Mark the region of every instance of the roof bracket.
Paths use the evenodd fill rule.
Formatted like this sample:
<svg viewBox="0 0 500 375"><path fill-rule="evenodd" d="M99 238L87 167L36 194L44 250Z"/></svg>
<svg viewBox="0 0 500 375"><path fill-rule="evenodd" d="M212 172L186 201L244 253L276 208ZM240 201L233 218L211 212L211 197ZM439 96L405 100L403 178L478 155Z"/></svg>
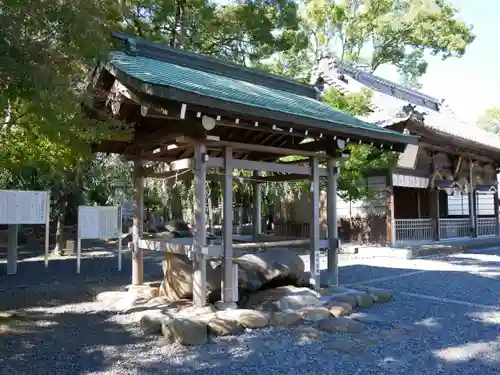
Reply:
<svg viewBox="0 0 500 375"><path fill-rule="evenodd" d="M138 52L137 49L136 40L133 38L127 38L124 43L125 51L127 54L131 55L136 56Z"/></svg>

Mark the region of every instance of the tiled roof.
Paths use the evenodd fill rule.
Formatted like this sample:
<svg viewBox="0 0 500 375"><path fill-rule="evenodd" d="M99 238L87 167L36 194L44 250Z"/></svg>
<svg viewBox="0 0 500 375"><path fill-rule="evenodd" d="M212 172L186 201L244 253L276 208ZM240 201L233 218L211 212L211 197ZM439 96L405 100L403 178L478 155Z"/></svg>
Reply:
<svg viewBox="0 0 500 375"><path fill-rule="evenodd" d="M500 151L500 136L486 131L473 124L464 122L457 117L450 108L442 104L442 100L438 100L414 90L407 89L399 85L358 69L337 64L325 59L320 63L314 79L321 77L328 86L337 88L341 91L347 93L359 92L361 88L368 88L373 91L372 108L372 113L360 119L384 127L409 119L410 115L404 113L403 108L410 103L414 105L414 111L424 116L422 124L426 127L442 134L449 135ZM339 78L343 74L347 79L347 83Z"/></svg>
<svg viewBox="0 0 500 375"><path fill-rule="evenodd" d="M284 114L297 116L303 119L319 120L324 130L342 130L349 134L350 129L361 129L375 140L390 138L401 143L415 143L416 139L391 130L385 129L348 115L312 98L290 92L267 87L209 72L124 52L111 52L107 63L122 73L141 82L157 87L171 88L211 98Z"/></svg>

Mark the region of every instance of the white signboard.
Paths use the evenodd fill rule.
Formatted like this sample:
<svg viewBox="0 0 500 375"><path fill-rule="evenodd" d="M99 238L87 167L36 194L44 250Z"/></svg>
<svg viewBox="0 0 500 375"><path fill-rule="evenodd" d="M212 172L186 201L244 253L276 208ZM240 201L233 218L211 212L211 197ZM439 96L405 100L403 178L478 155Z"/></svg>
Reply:
<svg viewBox="0 0 500 375"><path fill-rule="evenodd" d="M121 235L121 218L119 206L79 206L78 215L78 219L79 239L104 239L118 237Z"/></svg>
<svg viewBox="0 0 500 375"><path fill-rule="evenodd" d="M45 225L45 252L44 259L45 267L48 268L49 256L49 241L50 199L49 193L45 191L0 190L0 224L6 224L10 226L14 226L22 224L41 225ZM17 226L13 231L14 238L9 240L10 245L8 250L7 273L12 275L17 273Z"/></svg>
<svg viewBox="0 0 500 375"><path fill-rule="evenodd" d="M407 145L404 152L400 154L398 159L397 166L401 168L415 169L416 160L418 155L419 147L418 145L413 145L409 144L411 145Z"/></svg>
<svg viewBox="0 0 500 375"><path fill-rule="evenodd" d="M81 259L81 239L99 239L118 238L118 270L121 271L122 265L122 256L121 252L122 242L122 209L118 206L78 206L78 227L77 250L77 273L80 273Z"/></svg>
<svg viewBox="0 0 500 375"><path fill-rule="evenodd" d="M428 188L429 184L429 178L423 177L406 175L398 174L393 174L393 186L405 187L414 188L420 188L424 189Z"/></svg>
<svg viewBox="0 0 500 375"><path fill-rule="evenodd" d="M16 225L17 224L46 224L49 210L48 193L45 191L29 191L7 190L0 190L0 224Z"/></svg>

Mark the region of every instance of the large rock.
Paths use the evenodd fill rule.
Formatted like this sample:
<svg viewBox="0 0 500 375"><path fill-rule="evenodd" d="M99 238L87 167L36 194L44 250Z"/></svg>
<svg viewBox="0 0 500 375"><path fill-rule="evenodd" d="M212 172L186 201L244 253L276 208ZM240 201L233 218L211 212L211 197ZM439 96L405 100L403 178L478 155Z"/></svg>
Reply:
<svg viewBox="0 0 500 375"><path fill-rule="evenodd" d="M330 297L328 301L325 305L330 304L328 303L334 302L345 303L351 306L351 309L353 309L357 306L357 302L355 297L351 295L345 295L341 294L339 295L335 295Z"/></svg>
<svg viewBox="0 0 500 375"><path fill-rule="evenodd" d="M215 317L208 322L208 328L210 333L215 336L221 336L234 335L242 333L245 329L235 319L220 317Z"/></svg>
<svg viewBox="0 0 500 375"><path fill-rule="evenodd" d="M275 311L281 311L290 309L294 310L309 306L320 306L321 303L319 294L313 290L305 287L297 287L289 285L261 291L249 295L248 298L243 305L243 307L251 309Z"/></svg>
<svg viewBox="0 0 500 375"><path fill-rule="evenodd" d="M297 309L297 313L301 316L304 321L313 322L320 321L325 319L331 316L330 312L327 308L323 307L305 307L298 310Z"/></svg>
<svg viewBox="0 0 500 375"><path fill-rule="evenodd" d="M159 296L159 288L161 284L159 283L144 283L146 284L138 285L129 285L127 288L128 292L136 296L141 299L151 299Z"/></svg>
<svg viewBox="0 0 500 375"><path fill-rule="evenodd" d="M300 257L295 253L286 249L273 249L253 254L247 254L235 259L235 263L243 270L247 271L256 272L260 277L263 285L271 283L284 282L286 281L290 284L303 284L304 270L304 263ZM243 286L243 288L251 291L251 285ZM260 286L255 285L253 290L258 290Z"/></svg>
<svg viewBox="0 0 500 375"><path fill-rule="evenodd" d="M169 322L173 318L168 315L163 314L159 312L154 313L150 313L143 316L142 317L139 322L141 330L146 334L160 334L162 331L162 325Z"/></svg>
<svg viewBox="0 0 500 375"><path fill-rule="evenodd" d="M304 264L301 258L295 253L285 249L281 250L276 249L256 254L248 254L234 259L234 263L239 265L238 281L240 291L244 293L254 292L267 285L299 284L303 283ZM163 262L164 280L162 284L160 294L171 300L186 298L192 298L192 261L185 255L165 253ZM207 287L209 300L214 301L220 300L221 276L221 261L208 261L207 266Z"/></svg>
<svg viewBox="0 0 500 375"><path fill-rule="evenodd" d="M231 319L236 321L245 328L256 329L260 328L264 328L268 326L270 319L269 315L263 312L258 311L254 310L244 309L239 309L237 310L232 310L220 311L216 313L216 317L223 319Z"/></svg>
<svg viewBox="0 0 500 375"><path fill-rule="evenodd" d="M174 341L182 345L198 345L206 343L208 339L208 327L207 323L198 320L194 318L184 317L177 317L165 322L162 326L162 332L165 338L170 341Z"/></svg>
<svg viewBox="0 0 500 375"><path fill-rule="evenodd" d="M351 313L353 309L351 305L347 303L335 301L331 301L324 306L330 311L331 315L332 315L336 317L340 317L345 316L351 314Z"/></svg>
<svg viewBox="0 0 500 375"><path fill-rule="evenodd" d="M175 315L177 316L186 317L195 317L215 313L216 311L213 306L209 305L202 307L193 306L189 307L186 307L179 311L179 313Z"/></svg>
<svg viewBox="0 0 500 375"><path fill-rule="evenodd" d="M355 297L356 301L357 307L362 308L367 308L372 306L374 302L374 301L371 295L367 293L360 293L358 294L354 294L353 296Z"/></svg>
<svg viewBox="0 0 500 375"><path fill-rule="evenodd" d="M192 262L187 255L176 254L165 251L164 260L162 264L164 275L164 280L161 286L161 294L171 301L181 299L188 299L192 298L192 279L193 267ZM207 287L208 291L220 290L221 282L221 274L220 269L211 267L211 262L207 262Z"/></svg>
<svg viewBox="0 0 500 375"><path fill-rule="evenodd" d="M192 234L189 227L187 223L181 220L172 220L165 223L164 228L167 232L168 232L173 235L172 236L176 238L187 237L192 237Z"/></svg>
<svg viewBox="0 0 500 375"><path fill-rule="evenodd" d="M302 321L302 317L298 312L291 310L281 311L273 312L270 317L270 323L272 326L283 327L287 327L292 326L298 324Z"/></svg>

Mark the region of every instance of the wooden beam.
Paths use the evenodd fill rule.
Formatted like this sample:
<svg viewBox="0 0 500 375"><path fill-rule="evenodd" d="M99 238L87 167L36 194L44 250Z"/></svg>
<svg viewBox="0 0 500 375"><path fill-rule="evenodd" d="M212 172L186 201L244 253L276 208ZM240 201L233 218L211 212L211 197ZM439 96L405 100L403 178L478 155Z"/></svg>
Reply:
<svg viewBox="0 0 500 375"><path fill-rule="evenodd" d="M174 143L175 144L167 144L169 145L159 147L151 151L144 152L140 154L136 155L136 157L142 160L147 160L152 161L155 159L161 158L165 158L166 156L165 155L174 150L184 150L190 147L187 145L178 145Z"/></svg>
<svg viewBox="0 0 500 375"><path fill-rule="evenodd" d="M136 131L134 138L127 148L125 149L124 153L135 153L139 150L146 148L151 149L163 144L175 143L176 139L184 134L186 130L186 124L176 122L168 121L165 126L153 132L147 133L141 133Z"/></svg>
<svg viewBox="0 0 500 375"><path fill-rule="evenodd" d="M304 180L309 178L310 177L304 175L298 174L278 174L280 175L263 176L258 178L263 182L276 182L293 181Z"/></svg>
<svg viewBox="0 0 500 375"><path fill-rule="evenodd" d="M142 104L140 107L141 107L140 111L142 117L150 118L165 119L169 119L169 111L166 109L149 105Z"/></svg>
<svg viewBox="0 0 500 375"><path fill-rule="evenodd" d="M233 169L240 169L260 171L270 172L287 173L309 176L311 175L311 170L310 166L302 166L283 164L280 163L264 162L249 160L233 159ZM223 168L223 158L215 157L210 157L208 160L208 168ZM325 168L319 168L319 172L321 176L326 176L327 172Z"/></svg>
<svg viewBox="0 0 500 375"><path fill-rule="evenodd" d="M239 142L234 142L221 140L219 141L207 141L207 147L213 146L222 147L231 147L234 149L267 153L281 155L292 155L310 157L316 157L320 159L327 159L328 155L315 152L308 151L304 151L299 149L293 149L277 147L260 145L243 143Z"/></svg>

